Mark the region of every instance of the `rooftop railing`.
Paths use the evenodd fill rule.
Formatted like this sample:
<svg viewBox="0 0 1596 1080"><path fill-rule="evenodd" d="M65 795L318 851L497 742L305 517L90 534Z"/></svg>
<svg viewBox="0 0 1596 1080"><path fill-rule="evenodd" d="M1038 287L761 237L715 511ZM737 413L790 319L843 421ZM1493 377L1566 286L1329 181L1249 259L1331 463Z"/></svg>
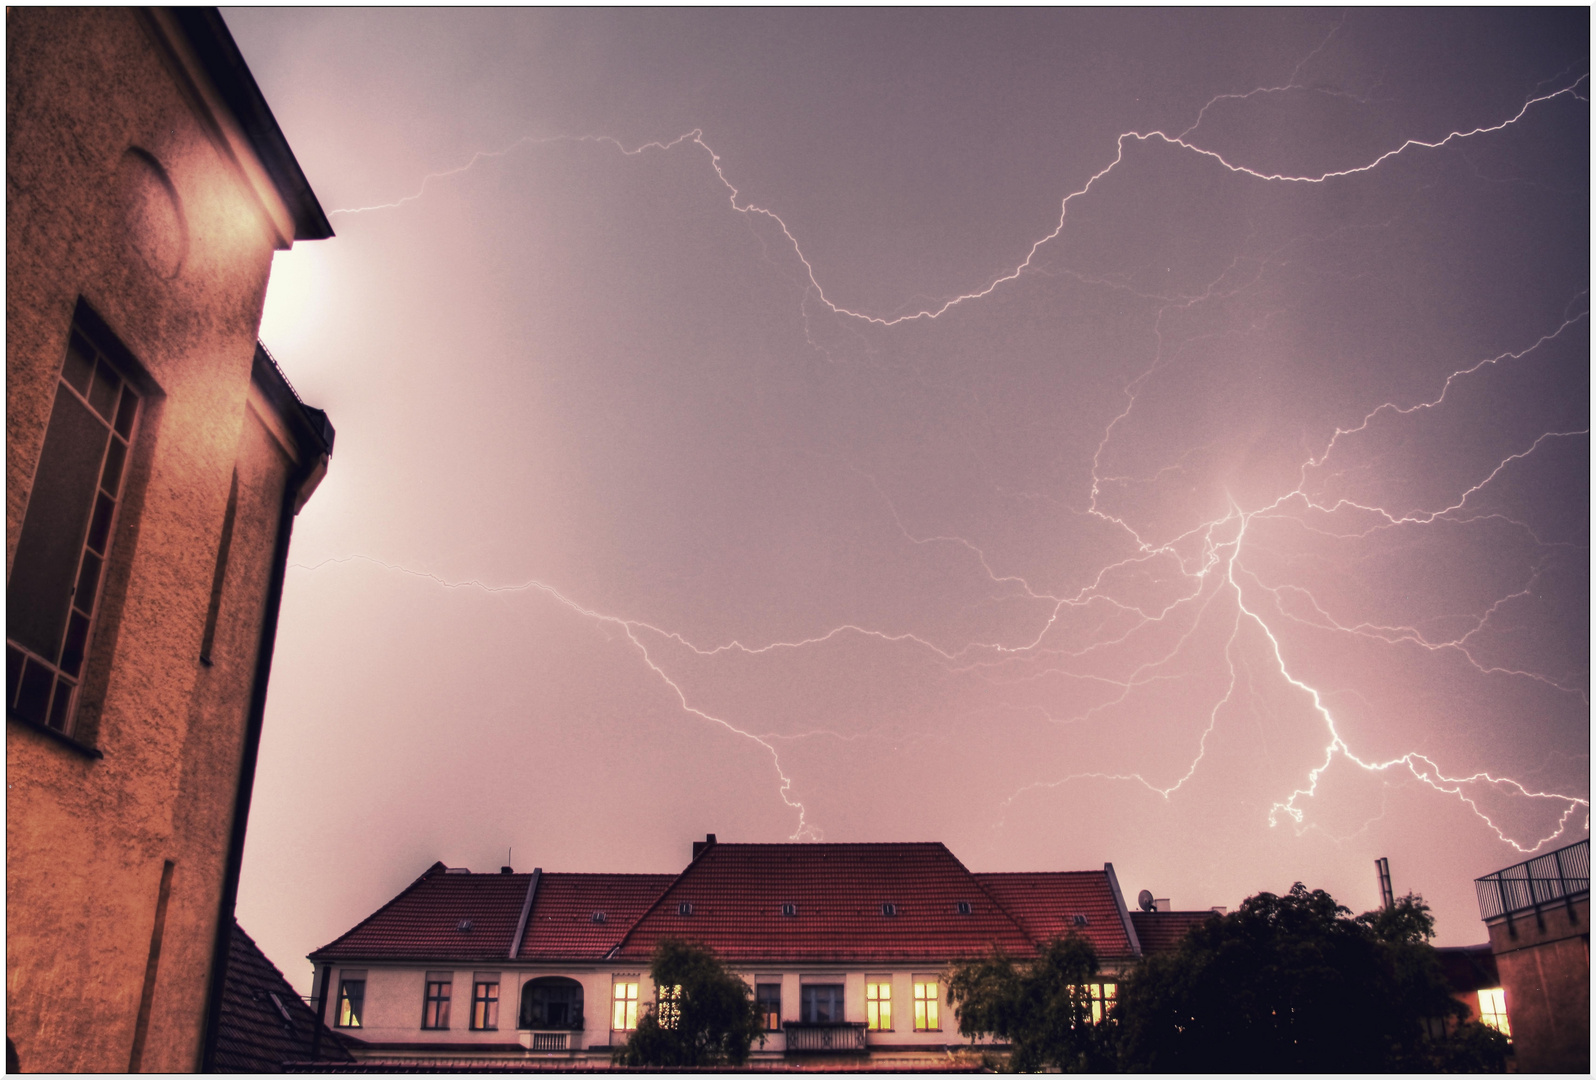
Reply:
<svg viewBox="0 0 1596 1080"><path fill-rule="evenodd" d="M1589 839L1545 854L1477 879L1475 883L1482 920L1538 909L1544 905L1588 894L1590 889L1590 856Z"/></svg>

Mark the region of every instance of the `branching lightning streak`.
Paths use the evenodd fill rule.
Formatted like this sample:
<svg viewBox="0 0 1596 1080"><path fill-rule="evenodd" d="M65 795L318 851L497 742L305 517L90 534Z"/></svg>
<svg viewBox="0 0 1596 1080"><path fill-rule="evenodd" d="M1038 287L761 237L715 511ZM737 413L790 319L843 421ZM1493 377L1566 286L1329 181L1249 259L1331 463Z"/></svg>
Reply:
<svg viewBox="0 0 1596 1080"><path fill-rule="evenodd" d="M1300 825L1305 821L1300 801L1314 796L1322 777L1338 756L1372 774L1399 768L1437 792L1457 797L1506 844L1529 853L1562 835L1570 818L1590 801L1584 797L1531 789L1515 780L1481 771L1465 776L1450 776L1427 755L1413 751L1384 761L1364 760L1344 740L1320 690L1292 672L1280 640L1262 608L1248 602L1244 580L1275 598L1276 610L1288 618L1281 591L1301 593L1329 630L1460 653L1482 674L1553 681L1531 672L1484 666L1468 651L1468 642L1512 595L1498 598L1465 636L1449 642L1430 642L1417 628L1338 623L1305 588L1267 585L1240 561L1252 519L1282 515L1298 507L1327 515L1349 510L1377 515L1381 528L1422 527L1453 516L1512 463L1528 457L1549 440L1588 435L1588 429L1546 432L1501 460L1445 508L1398 514L1344 497L1326 506L1309 494L1308 475L1323 466L1344 440L1365 431L1379 415L1407 416L1443 405L1455 382L1497 365L1522 359L1588 317L1582 310L1524 349L1480 360L1448 375L1433 398L1411 404L1380 403L1352 427L1337 427L1318 453L1304 456L1295 488L1250 511L1233 503L1227 515L1160 542L1144 538L1127 520L1102 507L1103 484L1134 479L1106 476L1102 458L1120 424L1134 412L1142 386L1179 355L1163 357L1163 315L1210 299L1229 268L1204 293L1159 309L1157 354L1145 371L1124 386L1125 407L1108 421L1092 459L1090 501L1084 513L1123 533L1135 552L1103 569L1073 596L1055 595L1015 574L1000 573L979 546L960 536L913 534L877 484L902 535L913 545L952 543L970 552L994 587L1047 607L1040 630L1016 643L984 642L948 649L914 633L889 633L850 623L799 640L747 645L737 640L705 648L651 624L590 610L537 580L511 586L490 586L478 581L452 582L365 556L349 556L316 564L360 559L452 588L475 588L490 593L538 590L587 619L621 629L649 667L675 694L683 710L761 745L773 757L783 802L798 813L797 838L816 835L770 740L841 734L819 730L797 735L757 735L694 706L638 635L653 634L706 658L733 651L750 656L813 646L847 634L916 647L969 671L1022 658L1061 655L1043 644L1065 611L1103 600L1138 620L1129 630L1073 654L1072 658L1122 641L1193 603L1199 606L1192 624L1163 658L1140 665L1126 680L1101 680L1122 688L1120 698L1090 708L1085 716L1122 701L1183 649L1217 596L1225 592L1235 603L1235 617L1223 651L1229 674L1226 691L1211 708L1194 757L1183 774L1163 786L1136 772L1087 772L1027 785L1009 796L1006 807L1026 792L1089 778L1136 782L1167 800L1197 773L1223 709L1237 698L1242 627L1253 626L1262 633L1281 679L1307 697L1329 735L1322 761L1309 771L1305 785L1271 807L1267 819L1275 826L1283 815ZM1584 102L1585 73L1556 90L1530 97L1512 116L1495 124L1456 129L1434 140L1409 138L1362 164L1311 174L1272 172L1238 163L1191 140L1212 105L1295 88L1300 69L1340 31L1339 23L1282 86L1216 96L1204 105L1192 124L1175 136L1160 130L1119 134L1113 158L1062 199L1056 225L1033 243L1016 266L977 289L905 314L877 315L846 308L829 298L798 239L777 212L745 198L700 130L630 148L610 136L522 137L498 151L479 152L459 167L426 175L415 192L393 202L331 211L335 215L396 209L421 198L432 182L465 173L483 160L503 157L519 147L555 143L600 143L630 157L689 144L704 152L735 213L771 222L785 237L807 280L805 308L810 296L833 315L884 328L939 317L960 305L980 300L1030 270L1039 252L1064 232L1071 202L1086 195L1125 161L1127 143L1157 143L1210 160L1231 173L1265 183L1322 184L1371 171L1410 151L1435 150L1516 125L1536 107L1564 97ZM1480 805L1467 786L1485 785L1515 796L1563 805L1556 830L1526 845L1508 834ZM1154 612L1111 596L1106 581L1118 569L1172 559L1190 590ZM1205 588L1212 570L1224 568L1217 588Z"/></svg>

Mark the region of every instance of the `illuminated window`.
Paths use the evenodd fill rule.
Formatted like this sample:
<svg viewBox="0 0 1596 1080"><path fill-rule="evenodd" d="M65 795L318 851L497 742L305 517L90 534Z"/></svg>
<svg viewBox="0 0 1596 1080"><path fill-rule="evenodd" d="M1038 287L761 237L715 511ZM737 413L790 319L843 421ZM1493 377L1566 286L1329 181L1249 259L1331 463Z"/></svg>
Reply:
<svg viewBox="0 0 1596 1080"><path fill-rule="evenodd" d="M616 981L613 986L613 1006L612 1029L620 1031L635 1030L637 1026L638 1010L638 983L634 981Z"/></svg>
<svg viewBox="0 0 1596 1080"><path fill-rule="evenodd" d="M447 1030L449 1026L453 974L449 972L427 972L422 1028L430 1030Z"/></svg>
<svg viewBox="0 0 1596 1080"><path fill-rule="evenodd" d="M678 985L658 987L658 996L659 1022L661 1027L668 1030L677 1028L680 1018L680 1004L682 987Z"/></svg>
<svg viewBox="0 0 1596 1080"><path fill-rule="evenodd" d="M841 1023L844 1019L844 988L842 984L804 984L801 988L801 1018L804 1023Z"/></svg>
<svg viewBox="0 0 1596 1080"><path fill-rule="evenodd" d="M121 497L140 399L114 364L105 348L98 347L74 320L9 577L7 600L7 716L69 735L74 734L76 692L82 679Z"/></svg>
<svg viewBox="0 0 1596 1080"><path fill-rule="evenodd" d="M472 1030L498 1030L499 995L499 981L497 975L485 976L478 974L474 982L471 1019L470 1026Z"/></svg>
<svg viewBox="0 0 1596 1080"><path fill-rule="evenodd" d="M865 991L867 1030L891 1031L893 1027L892 1019L891 982L884 977L866 980Z"/></svg>
<svg viewBox="0 0 1596 1080"><path fill-rule="evenodd" d="M341 975L335 1024L337 1027L358 1028L362 1026L365 971L355 972L346 971Z"/></svg>
<svg viewBox="0 0 1596 1080"><path fill-rule="evenodd" d="M940 995L940 984L937 977L916 975L914 979L913 987L914 1003L914 1026L916 1031L940 1031L939 1007Z"/></svg>
<svg viewBox="0 0 1596 1080"><path fill-rule="evenodd" d="M773 1031L780 1030L781 1022L781 984L773 982L761 982L756 985L756 1001L764 1030Z"/></svg>
<svg viewBox="0 0 1596 1080"><path fill-rule="evenodd" d="M1500 988L1478 990L1478 997L1481 1022L1495 1029L1505 1036L1511 1035L1505 1002L1505 991Z"/></svg>
<svg viewBox="0 0 1596 1080"><path fill-rule="evenodd" d="M1116 985L1111 983L1092 983L1074 988L1078 993L1083 1004L1089 1004L1091 1024L1099 1024L1107 1017L1115 999Z"/></svg>

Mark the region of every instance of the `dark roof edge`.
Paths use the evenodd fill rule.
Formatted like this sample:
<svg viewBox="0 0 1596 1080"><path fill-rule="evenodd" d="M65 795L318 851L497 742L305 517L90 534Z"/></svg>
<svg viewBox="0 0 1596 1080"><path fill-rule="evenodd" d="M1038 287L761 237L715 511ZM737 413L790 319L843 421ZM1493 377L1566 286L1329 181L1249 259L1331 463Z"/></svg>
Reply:
<svg viewBox="0 0 1596 1080"><path fill-rule="evenodd" d="M253 359L252 380L290 428L305 458L331 454L336 433L325 412L305 404L280 367L261 342L257 342Z"/></svg>
<svg viewBox="0 0 1596 1080"><path fill-rule="evenodd" d="M534 868L511 944L507 954L507 960L516 960L519 955L542 874L541 868Z"/></svg>
<svg viewBox="0 0 1596 1080"><path fill-rule="evenodd" d="M1139 939L1123 897L1112 863L1105 862L1104 871L1111 889L1118 913L1130 944L1133 956L1138 957L1144 956Z"/></svg>
<svg viewBox="0 0 1596 1080"><path fill-rule="evenodd" d="M295 228L294 240L315 240L333 237L332 227L218 10L213 7L179 7L168 9L171 16L180 27L223 101L227 104L293 217Z"/></svg>

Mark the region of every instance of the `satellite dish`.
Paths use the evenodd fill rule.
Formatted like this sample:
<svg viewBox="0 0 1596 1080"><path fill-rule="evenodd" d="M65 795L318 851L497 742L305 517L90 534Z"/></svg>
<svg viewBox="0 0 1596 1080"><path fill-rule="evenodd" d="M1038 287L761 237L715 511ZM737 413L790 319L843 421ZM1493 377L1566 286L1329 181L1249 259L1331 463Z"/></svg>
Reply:
<svg viewBox="0 0 1596 1080"><path fill-rule="evenodd" d="M1147 912L1155 911L1155 900L1150 890L1142 889L1138 895L1138 905L1141 910Z"/></svg>

